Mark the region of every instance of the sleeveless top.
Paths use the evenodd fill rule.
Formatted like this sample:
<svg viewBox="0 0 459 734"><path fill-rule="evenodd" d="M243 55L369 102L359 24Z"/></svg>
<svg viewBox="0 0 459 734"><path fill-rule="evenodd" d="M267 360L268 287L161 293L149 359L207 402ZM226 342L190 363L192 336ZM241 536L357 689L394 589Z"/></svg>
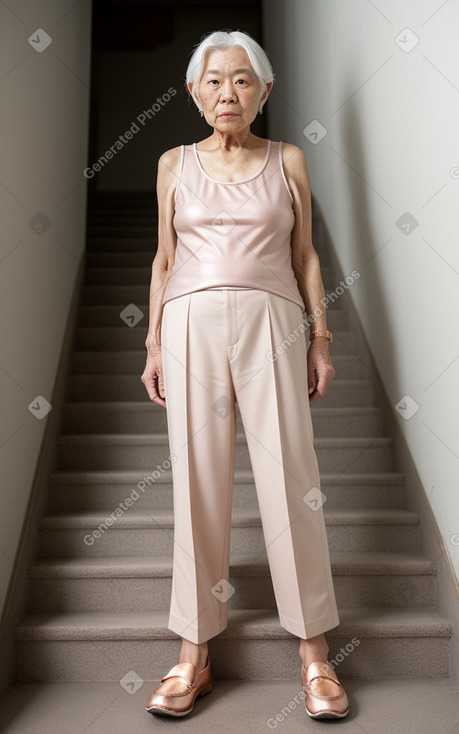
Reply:
<svg viewBox="0 0 459 734"><path fill-rule="evenodd" d="M198 290L226 286L261 289L289 299L299 305L304 313L305 307L291 263L291 232L295 222L292 196L288 188L282 162L282 143L269 140L264 160L257 173L241 181L220 182L213 179L205 172L199 160L196 143L181 146L180 171L175 193L175 210L173 225L177 235L174 265L163 298L163 305L173 299Z"/></svg>

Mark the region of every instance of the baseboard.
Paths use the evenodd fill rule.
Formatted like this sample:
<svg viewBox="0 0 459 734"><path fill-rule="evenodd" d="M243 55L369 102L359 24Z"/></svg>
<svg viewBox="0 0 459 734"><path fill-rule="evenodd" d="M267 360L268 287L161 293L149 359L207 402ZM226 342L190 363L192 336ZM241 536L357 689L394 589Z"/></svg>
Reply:
<svg viewBox="0 0 459 734"><path fill-rule="evenodd" d="M459 681L459 587L453 566L421 480L405 438L401 430L398 417L386 391L377 365L374 360L350 292L351 288L340 297L340 304L349 316L349 326L355 337L355 354L366 367L366 378L371 380L375 397L374 404L382 409L383 421L383 435L393 439L395 469L405 475L405 489L406 509L416 512L419 516L421 545L421 552L436 564L437 609L452 622L453 634L451 644L450 673L454 680ZM345 277L335 251L331 237L317 201L313 197L313 215L320 223L321 235L328 250L334 272L339 273L339 278Z"/></svg>
<svg viewBox="0 0 459 734"><path fill-rule="evenodd" d="M74 339L85 269L86 253L83 252L76 278L65 331L51 402L53 407L48 416L23 525L0 624L0 648L2 652L0 659L0 695L6 692L15 683L15 655L12 630L27 615L28 601L28 575L30 566L37 558L39 541L38 526L39 520L46 514L49 488L49 476L55 465L57 450L57 441L60 431L63 414L70 362Z"/></svg>

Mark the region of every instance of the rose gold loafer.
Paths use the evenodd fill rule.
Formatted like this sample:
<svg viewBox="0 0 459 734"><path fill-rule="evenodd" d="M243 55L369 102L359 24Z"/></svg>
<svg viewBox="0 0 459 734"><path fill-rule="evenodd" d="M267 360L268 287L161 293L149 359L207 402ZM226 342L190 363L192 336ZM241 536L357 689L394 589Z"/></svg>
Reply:
<svg viewBox="0 0 459 734"><path fill-rule="evenodd" d="M211 692L213 685L213 679L209 657L207 657L206 666L198 673L195 665L187 662L180 663L172 667L170 671L162 678L160 684L151 695L146 704L147 712L176 716L184 716L192 711L196 696L205 695Z"/></svg>
<svg viewBox="0 0 459 734"><path fill-rule="evenodd" d="M342 685L337 679L332 667L327 663L314 662L309 665L307 669L302 665L301 672L305 694L305 705L307 714L312 718L316 719L323 718L343 718L347 716L349 712L349 704L347 696Z"/></svg>

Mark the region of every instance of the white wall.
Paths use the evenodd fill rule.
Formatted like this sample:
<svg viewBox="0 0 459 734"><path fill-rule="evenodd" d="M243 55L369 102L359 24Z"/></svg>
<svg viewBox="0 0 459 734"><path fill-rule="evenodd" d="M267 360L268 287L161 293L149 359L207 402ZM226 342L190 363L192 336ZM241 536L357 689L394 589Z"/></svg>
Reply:
<svg viewBox="0 0 459 734"><path fill-rule="evenodd" d="M459 0L373 0L264 0L264 43L277 76L269 102L269 137L293 142L305 151L313 191L324 214L344 275L357 269L362 276L349 289L389 398L408 445L458 578L459 574L459 310L459 145L458 141L459 113ZM315 119L328 131L320 142L312 143L302 131ZM420 408L407 420L394 408L407 394ZM407 212L419 223L406 235L395 222ZM407 27L410 33L402 33L401 44L407 49L411 32L420 40L408 53L393 40Z"/></svg>
<svg viewBox="0 0 459 734"><path fill-rule="evenodd" d="M2 415L0 430L1 511L0 516L0 609L3 608L18 549L19 540L29 501L48 416L40 419L46 400L51 401L71 299L84 248L87 180L82 173L87 160L91 26L91 1L85 0L77 4L58 0L37 3L12 0L7 5L0 4L0 42L2 50L0 69L1 112L0 164L1 168L0 194L1 234L0 266L1 322L0 382ZM53 39L48 47L39 53L27 40L41 28ZM38 213L42 221L48 222L41 234L29 224ZM31 402L37 407L32 413L28 408ZM40 29L38 39L45 37Z"/></svg>

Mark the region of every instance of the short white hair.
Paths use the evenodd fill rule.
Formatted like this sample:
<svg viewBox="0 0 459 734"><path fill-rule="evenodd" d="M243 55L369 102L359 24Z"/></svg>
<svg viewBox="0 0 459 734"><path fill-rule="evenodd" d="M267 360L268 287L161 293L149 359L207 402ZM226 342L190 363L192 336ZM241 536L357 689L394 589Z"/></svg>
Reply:
<svg viewBox="0 0 459 734"><path fill-rule="evenodd" d="M223 50L234 47L240 47L246 52L255 73L259 80L262 92L260 96L264 93L267 83L274 81L275 77L269 60L266 53L256 40L251 37L248 33L240 31L216 31L208 34L196 47L193 52L188 65L186 75L186 85L189 92L188 83L193 81L192 97L198 108L202 112L201 101L199 95L199 85L204 71L207 53L211 50Z"/></svg>

